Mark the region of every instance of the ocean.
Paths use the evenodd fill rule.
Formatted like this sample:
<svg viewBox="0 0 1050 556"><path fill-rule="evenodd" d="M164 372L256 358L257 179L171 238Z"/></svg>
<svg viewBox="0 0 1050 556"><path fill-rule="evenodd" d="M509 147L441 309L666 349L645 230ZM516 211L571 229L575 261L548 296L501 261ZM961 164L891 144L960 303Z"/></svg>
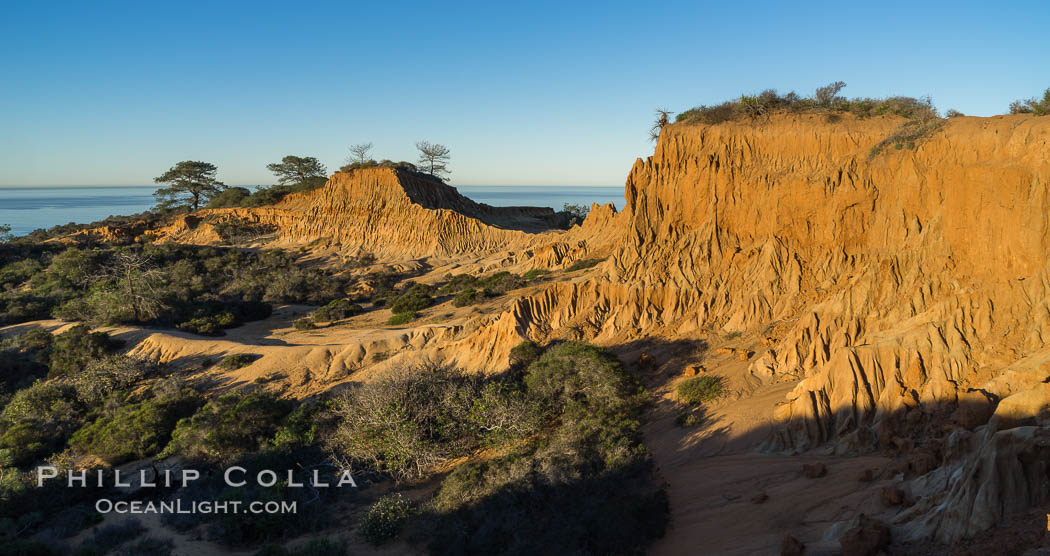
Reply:
<svg viewBox="0 0 1050 556"><path fill-rule="evenodd" d="M152 194L158 185L144 186L79 186L57 187L0 187L0 224L10 224L13 235L23 235L37 229L46 229L56 225L72 223L83 224L101 220L109 216L136 214L147 210L156 204ZM546 206L560 211L566 203L584 205L613 203L621 211L625 204L622 187L538 186L456 186L460 193L478 202L496 206Z"/></svg>

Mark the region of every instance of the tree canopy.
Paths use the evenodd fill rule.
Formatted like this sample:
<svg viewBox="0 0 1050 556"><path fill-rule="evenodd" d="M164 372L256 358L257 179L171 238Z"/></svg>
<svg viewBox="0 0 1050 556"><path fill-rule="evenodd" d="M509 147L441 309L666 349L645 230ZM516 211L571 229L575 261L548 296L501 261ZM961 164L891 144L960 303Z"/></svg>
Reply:
<svg viewBox="0 0 1050 556"><path fill-rule="evenodd" d="M278 178L278 183L282 185L299 185L318 180L325 180L327 176L327 168L314 157L302 157L289 155L284 157L280 163L272 163L267 165L267 169L274 173Z"/></svg>
<svg viewBox="0 0 1050 556"><path fill-rule="evenodd" d="M154 195L158 202L158 208L167 209L182 207L189 207L194 212L224 190L226 186L215 179L217 167L209 163L198 161L181 161L160 176L153 179L157 183L168 184L168 187L157 189Z"/></svg>

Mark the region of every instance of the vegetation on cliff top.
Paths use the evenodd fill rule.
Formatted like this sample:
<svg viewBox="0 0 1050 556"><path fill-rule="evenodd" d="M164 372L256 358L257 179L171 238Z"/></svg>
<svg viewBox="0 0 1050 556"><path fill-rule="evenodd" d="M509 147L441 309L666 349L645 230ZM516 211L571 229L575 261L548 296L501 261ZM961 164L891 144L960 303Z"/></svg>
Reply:
<svg viewBox="0 0 1050 556"><path fill-rule="evenodd" d="M1010 105L1009 109L1011 114L1032 114L1038 116L1050 115L1050 88L1045 90L1041 99L1035 98L1024 99L1015 101Z"/></svg>
<svg viewBox="0 0 1050 556"><path fill-rule="evenodd" d="M863 118L884 115L894 115L917 120L936 118L938 114L929 97L918 98L899 96L884 98L846 98L838 94L847 84L838 81L817 89L812 97L803 97L794 92L781 95L774 89L768 89L756 95L742 95L737 99L710 106L703 105L678 113L675 122L712 124L743 119L753 119L779 112L794 113L848 113Z"/></svg>

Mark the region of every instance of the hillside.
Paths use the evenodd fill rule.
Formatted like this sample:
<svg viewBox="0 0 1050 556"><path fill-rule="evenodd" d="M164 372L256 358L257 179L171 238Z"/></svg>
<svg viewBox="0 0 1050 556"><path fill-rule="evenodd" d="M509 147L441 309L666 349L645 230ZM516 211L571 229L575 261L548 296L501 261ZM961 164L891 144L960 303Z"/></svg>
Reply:
<svg viewBox="0 0 1050 556"><path fill-rule="evenodd" d="M501 318L501 329L485 331L494 343L509 344L503 335L543 339L570 325L584 337L614 346L654 337L666 340L743 335L756 339L757 352L746 370L752 382L794 385L775 409L764 449L792 454L818 449L839 454L875 452L900 458L907 491L919 502L892 518L901 539L932 536L950 542L985 529L1034 504L1045 503L1050 486L1044 467L1049 446L1040 411L1050 403L1048 271L1048 190L1050 186L1050 120L1021 116L952 119L920 146L871 156L872 148L902 123L896 118L826 120L823 115L796 115L708 126L670 125L664 129L653 156L636 162L627 181L628 221L615 255L601 267L602 277L580 283L561 283L521 301Z"/></svg>
<svg viewBox="0 0 1050 556"><path fill-rule="evenodd" d="M545 346L571 339L611 348L653 395L641 433L669 495L673 527L652 547L653 553L680 554L700 545L719 554L773 553L789 535L816 553L837 552L841 539L882 522L898 551L957 550L980 537L992 547L1010 535L993 528L1022 522L1050 504L1050 388L1050 119L1027 116L948 119L915 147L873 152L904 120L809 113L705 125L681 123L664 126L652 157L637 160L626 181L626 209L594 206L583 224L561 231L551 210L476 204L443 183L399 170L379 168L334 174L322 189L290 196L274 207L201 210L157 231L138 227L98 230L93 237L157 239L161 244L233 245L242 253L273 246L337 284L356 309L319 327L298 325L318 309L309 291L297 293L266 318L231 328L223 339L134 325L106 329L128 343L126 353L180 368L185 376L223 389L261 389L298 401L384 380L407 368L438 362L494 378L511 365L511 349L528 339ZM719 383L719 395L701 404L685 403L677 387L696 376ZM503 275L506 287L460 303L454 280L481 281ZM418 286L429 292L426 304L399 323L390 303ZM220 237L221 228L230 223L267 230L238 244ZM234 353L250 357L246 366L221 370L213 362ZM370 264L346 265L362 252L376 255ZM38 320L34 324L57 330L65 323Z"/></svg>

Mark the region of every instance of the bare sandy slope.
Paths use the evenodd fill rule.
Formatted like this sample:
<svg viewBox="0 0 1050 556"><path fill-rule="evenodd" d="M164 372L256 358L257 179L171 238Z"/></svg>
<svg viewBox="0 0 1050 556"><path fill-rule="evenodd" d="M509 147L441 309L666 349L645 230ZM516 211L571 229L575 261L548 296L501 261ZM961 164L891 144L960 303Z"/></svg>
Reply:
<svg viewBox="0 0 1050 556"><path fill-rule="evenodd" d="M772 409L796 383L763 384L747 374L747 363L734 354L713 355L703 361L710 375L724 377L729 392L725 399L710 405L703 425L685 430L673 422L682 406L674 401L673 387L678 377L666 381L656 392L661 398L644 430L645 439L668 486L673 523L666 536L652 547L651 553L661 555L702 554L779 554L784 536L791 534L807 545L806 554L838 553L838 537L842 531L824 541L825 535L834 524L850 520L862 512L870 516L884 511L879 500L879 490L893 481L862 482L858 479L866 468L883 472L891 461L878 456L844 457L812 455L796 456L761 453L757 449L773 423ZM802 464L825 463L828 475L812 480L801 475ZM752 500L764 494L769 497L761 503Z"/></svg>

